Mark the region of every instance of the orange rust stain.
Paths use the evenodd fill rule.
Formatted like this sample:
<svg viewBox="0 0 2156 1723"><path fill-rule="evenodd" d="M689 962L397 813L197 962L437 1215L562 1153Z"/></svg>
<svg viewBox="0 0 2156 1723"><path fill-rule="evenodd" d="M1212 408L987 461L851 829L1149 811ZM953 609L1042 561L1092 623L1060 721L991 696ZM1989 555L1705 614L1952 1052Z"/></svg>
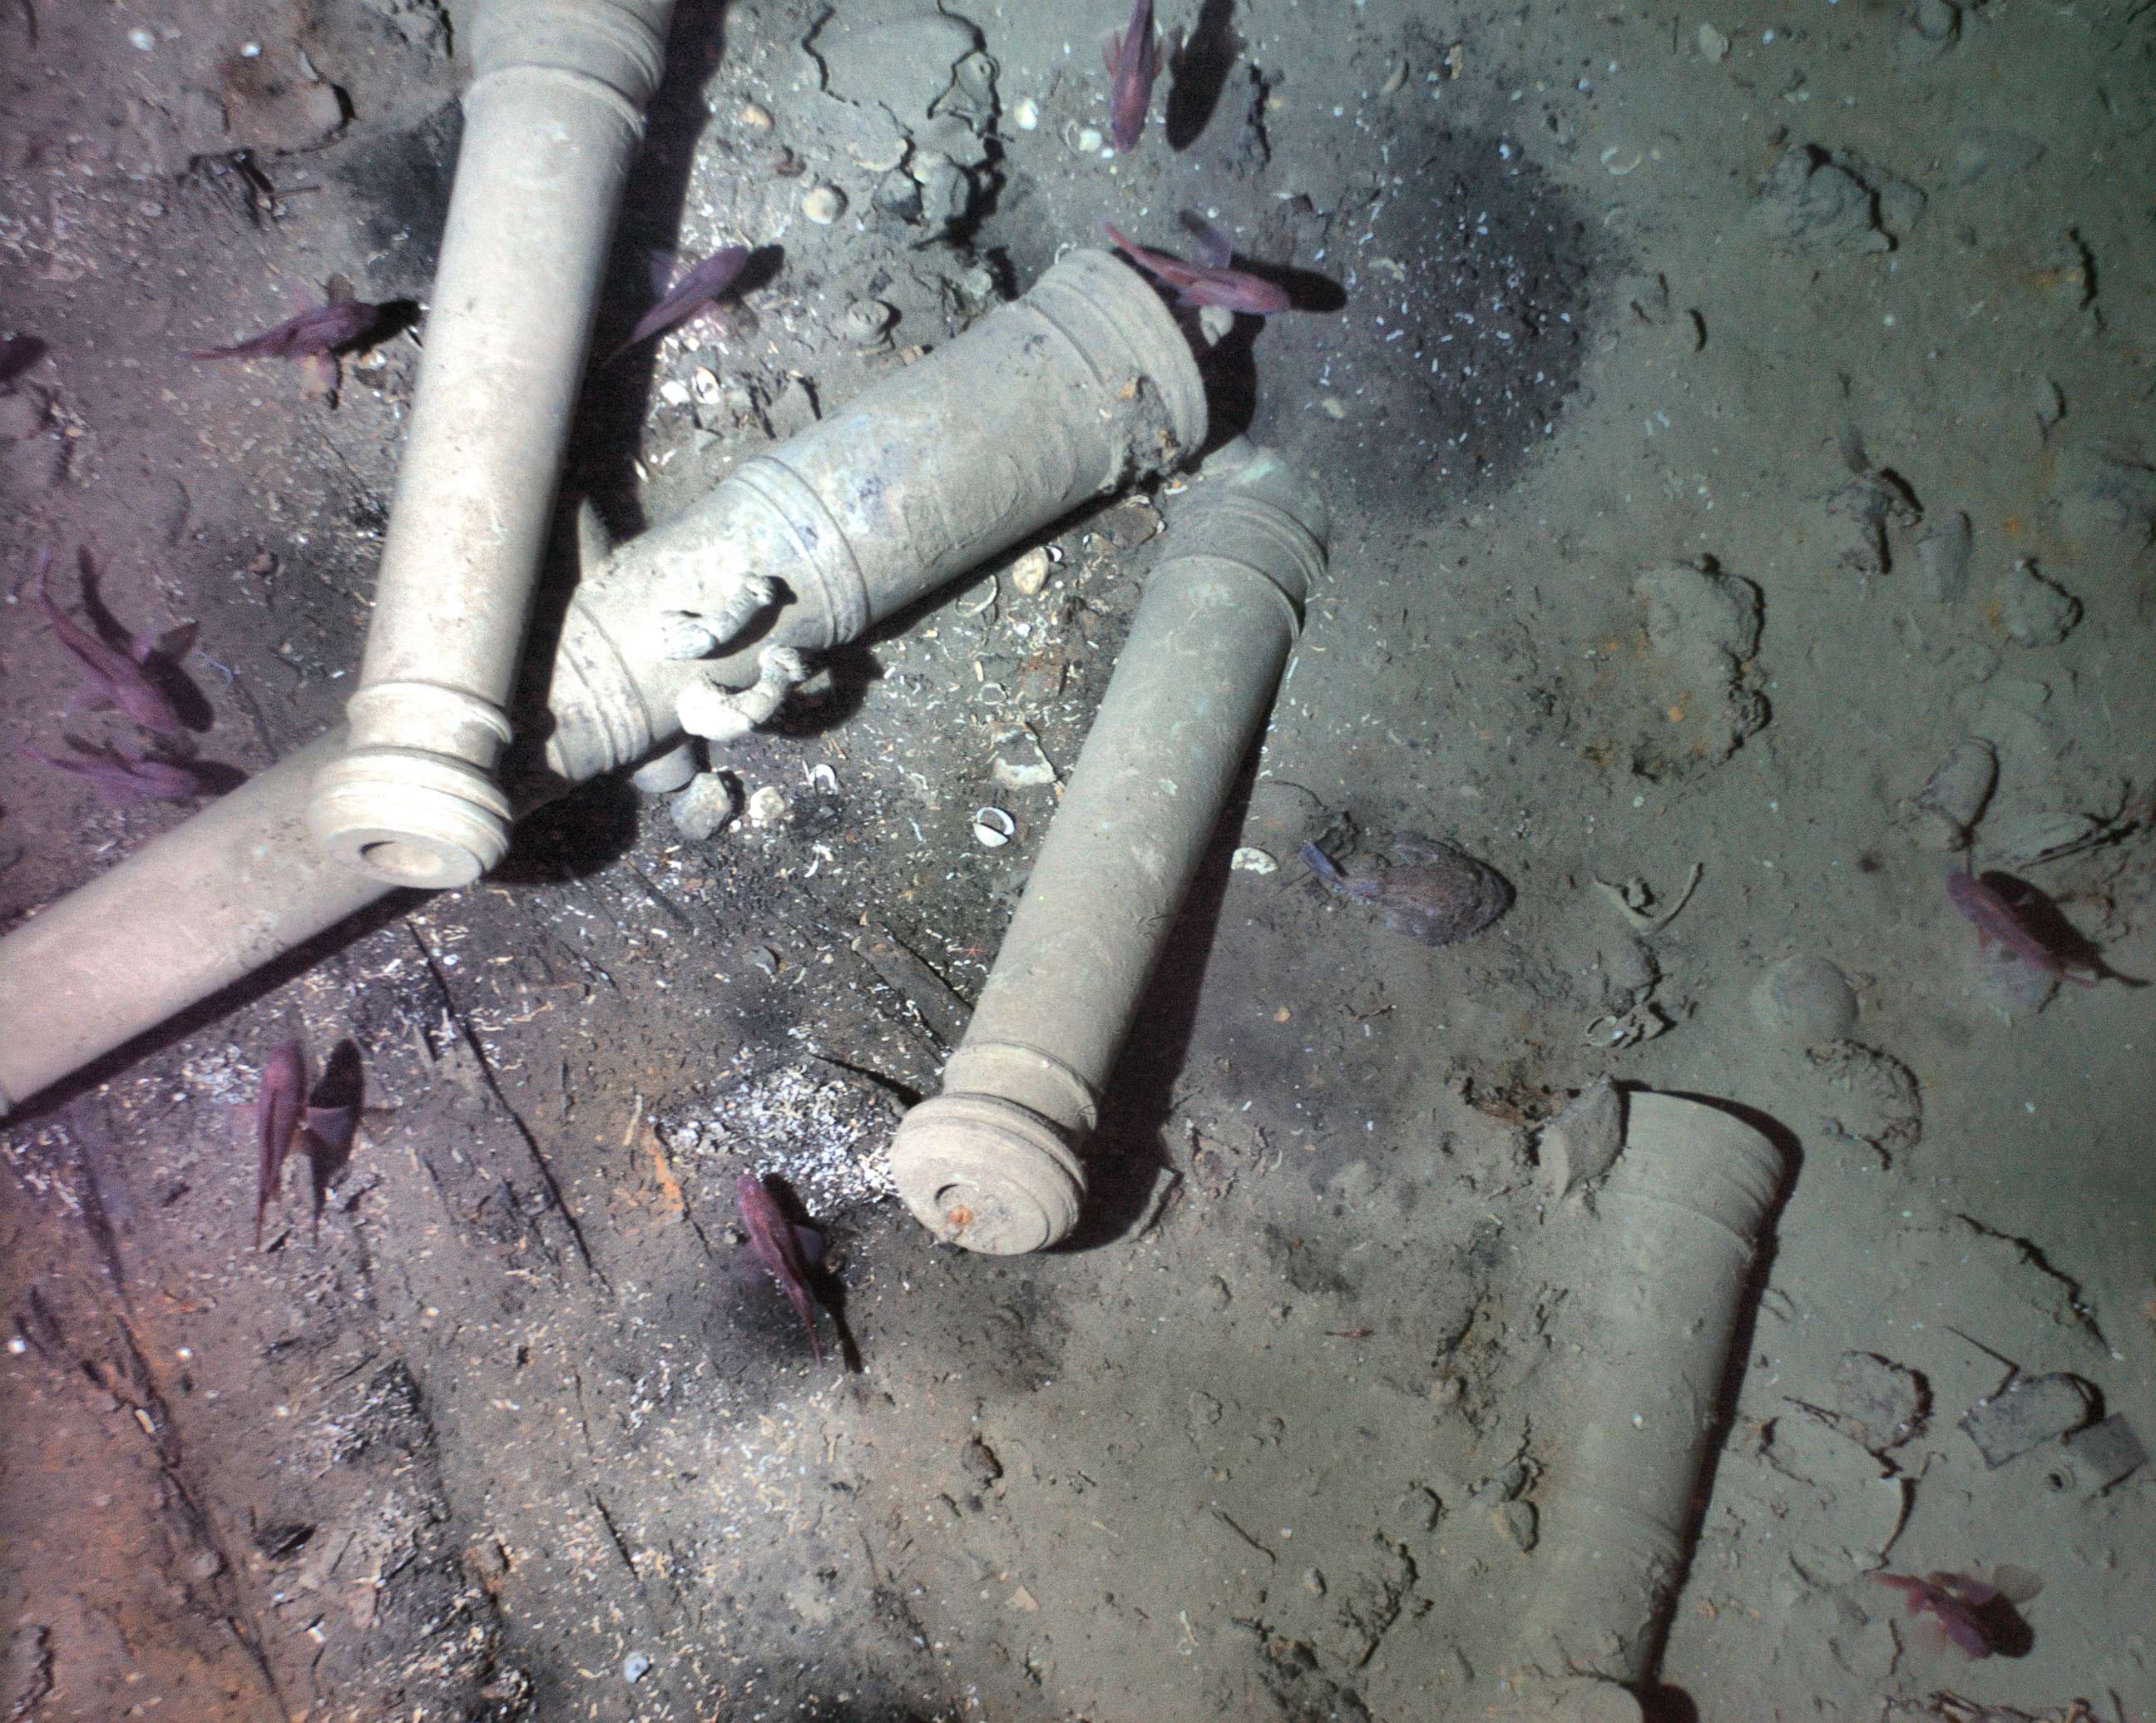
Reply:
<svg viewBox="0 0 2156 1723"><path fill-rule="evenodd" d="M671 1170L661 1145L654 1134L649 1140L647 1144L663 1199L667 1207L677 1214L685 1212L685 1201L680 1183Z"/></svg>
<svg viewBox="0 0 2156 1723"><path fill-rule="evenodd" d="M2001 523L2001 530L2009 539L2019 539L2022 535L2024 529L2023 524L2017 515L2010 514L2004 518Z"/></svg>

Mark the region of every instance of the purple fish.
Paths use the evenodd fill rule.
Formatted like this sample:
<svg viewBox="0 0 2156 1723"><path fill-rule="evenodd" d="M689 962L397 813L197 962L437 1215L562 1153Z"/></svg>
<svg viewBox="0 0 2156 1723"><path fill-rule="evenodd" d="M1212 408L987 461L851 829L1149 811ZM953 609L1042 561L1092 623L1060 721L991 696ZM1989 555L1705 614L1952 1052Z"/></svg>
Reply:
<svg viewBox="0 0 2156 1723"><path fill-rule="evenodd" d="M604 363L610 364L627 351L684 322L727 291L738 278L752 255L747 247L730 246L721 249L689 270L637 323L624 341L608 355Z"/></svg>
<svg viewBox="0 0 2156 1723"><path fill-rule="evenodd" d="M1404 832L1393 839L1392 851L1406 863L1359 876L1348 876L1314 842L1303 843L1301 856L1334 894L1382 907L1391 930L1431 945L1446 945L1473 935L1496 921L1512 903L1512 887L1495 869L1450 845Z"/></svg>
<svg viewBox="0 0 2156 1723"><path fill-rule="evenodd" d="M47 583L52 556L49 549L41 555L38 572L38 599L61 643L90 676L101 695L143 728L162 734L178 734L187 728L171 699L146 673L141 661L151 651L136 643L136 656L130 656L104 643L73 623L50 598ZM91 575L87 552L82 553L82 568L86 584Z"/></svg>
<svg viewBox="0 0 2156 1723"><path fill-rule="evenodd" d="M198 359L275 357L305 358L331 354L359 342L373 330L382 306L357 301L336 301L306 310L262 333L229 346L204 350L188 350L187 357Z"/></svg>
<svg viewBox="0 0 2156 1723"><path fill-rule="evenodd" d="M116 802L144 799L188 800L207 794L208 788L199 772L189 764L149 755L136 756L117 748L95 745L70 736L65 739L81 758L59 758L25 745L19 751L56 769L88 779Z"/></svg>
<svg viewBox="0 0 2156 1723"><path fill-rule="evenodd" d="M762 1179L746 1172L737 1180L737 1199L750 1252L758 1264L772 1275L804 1323L815 1361L819 1366L824 1363L814 1322L814 1304L808 1281L807 1260L794 1229Z"/></svg>
<svg viewBox="0 0 2156 1723"><path fill-rule="evenodd" d="M1922 1577L1874 1571L1873 1581L1903 1592L1910 1615L1928 1612L1935 1616L1943 1633L1954 1646L1971 1659L1986 1659L1994 1654L1994 1647L1980 1612L2002 1595L1999 1588L1972 1574L1933 1571Z"/></svg>
<svg viewBox="0 0 2156 1723"><path fill-rule="evenodd" d="M1111 80L1111 136L1116 152L1127 155L1136 147L1144 127L1152 89L1158 70L1158 47L1153 21L1152 0L1135 0L1129 28L1122 33L1111 33L1103 43L1104 57Z"/></svg>
<svg viewBox="0 0 2156 1723"><path fill-rule="evenodd" d="M1164 284L1178 290L1180 301L1188 306L1213 306L1250 315L1269 316L1290 310L1291 301L1278 286L1245 272L1222 266L1191 265L1136 244L1110 224L1102 224L1107 235L1134 263Z"/></svg>
<svg viewBox="0 0 2156 1723"><path fill-rule="evenodd" d="M1945 875L1945 892L1956 910L1975 927L1980 950L1995 942L2045 975L2085 987L2097 986L2101 977L2075 972L2030 928L2016 909L1999 891L1964 870L1955 869Z"/></svg>
<svg viewBox="0 0 2156 1723"><path fill-rule="evenodd" d="M257 1104L258 1180L254 1211L254 1244L260 1249L264 1219L270 1197L280 1186L283 1165L300 1123L306 1085L305 1057L300 1041L290 1038L275 1047L264 1062Z"/></svg>

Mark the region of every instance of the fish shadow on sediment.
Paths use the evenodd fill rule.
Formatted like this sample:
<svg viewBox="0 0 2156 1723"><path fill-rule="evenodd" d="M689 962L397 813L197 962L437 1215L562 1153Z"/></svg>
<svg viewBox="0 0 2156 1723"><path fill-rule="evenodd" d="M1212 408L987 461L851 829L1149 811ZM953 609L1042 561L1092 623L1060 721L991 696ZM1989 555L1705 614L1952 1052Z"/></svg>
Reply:
<svg viewBox="0 0 2156 1723"><path fill-rule="evenodd" d="M646 108L644 139L631 187L624 197L614 244L613 285L633 298L649 292L649 274L636 254L653 244L675 244L690 207L690 183L699 140L716 122L703 98L706 85L726 54L728 0L683 0L674 8L661 84ZM621 366L613 375L588 377L570 438L578 488L593 498L618 543L648 527L634 471L635 455L659 382L655 367L648 360ZM728 297L734 301L763 278L751 274L760 264L754 255ZM619 325L625 333L643 305ZM606 353L604 346L594 346L594 360Z"/></svg>
<svg viewBox="0 0 2156 1723"><path fill-rule="evenodd" d="M1309 315L1328 315L1343 311L1349 300L1342 284L1322 272L1291 265L1261 263L1241 265L1248 272L1281 288L1287 295L1295 312Z"/></svg>
<svg viewBox="0 0 2156 1723"><path fill-rule="evenodd" d="M311 1211L317 1227L332 1188L351 1165L358 1134L357 1124L366 1112L363 1067L357 1043L348 1038L339 1042L331 1051L307 1103L309 1114L308 1155L311 1169ZM347 1120L341 1129L335 1126Z"/></svg>
<svg viewBox="0 0 2156 1723"><path fill-rule="evenodd" d="M1638 1692L1643 1723L1701 1723L1701 1714L1695 1701L1681 1690L1659 1683L1649 1683Z"/></svg>
<svg viewBox="0 0 2156 1723"><path fill-rule="evenodd" d="M2011 906L2014 915L2032 936L2069 970L2081 971L2093 980L2114 981L2130 989L2144 989L2153 985L2149 980L2127 975L2108 965L2100 948L2075 927L2050 895L2041 888L2003 870L1990 869L1980 875L1980 882Z"/></svg>
<svg viewBox="0 0 2156 1723"><path fill-rule="evenodd" d="M1271 320L1239 315L1231 328L1209 347L1194 340L1211 415L1206 448L1208 452L1250 430L1256 420L1259 399L1257 341ZM1288 317L1299 313L1331 314L1343 310L1348 300L1343 290L1328 277L1290 265L1250 263L1239 260L1236 267L1284 291L1292 304ZM1183 311L1178 315L1194 319L1195 313Z"/></svg>
<svg viewBox="0 0 2156 1723"><path fill-rule="evenodd" d="M1229 75L1242 53L1242 43L1230 25L1235 0L1204 0L1184 42L1168 59L1170 82L1165 106L1164 136L1170 149L1179 152L1194 144L1204 132L1218 107Z"/></svg>

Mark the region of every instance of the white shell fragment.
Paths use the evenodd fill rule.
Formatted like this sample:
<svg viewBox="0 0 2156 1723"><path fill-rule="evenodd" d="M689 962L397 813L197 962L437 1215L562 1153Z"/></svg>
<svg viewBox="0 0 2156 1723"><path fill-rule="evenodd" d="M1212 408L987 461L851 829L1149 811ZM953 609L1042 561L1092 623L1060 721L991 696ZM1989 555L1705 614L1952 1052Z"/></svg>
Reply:
<svg viewBox="0 0 2156 1723"><path fill-rule="evenodd" d="M829 186L816 186L804 194L802 203L803 213L810 222L820 225L830 225L835 223L845 211L846 201L842 193Z"/></svg>
<svg viewBox="0 0 2156 1723"><path fill-rule="evenodd" d="M1267 876L1278 872L1279 863L1270 852L1255 846L1245 846L1237 847L1231 856L1231 869Z"/></svg>
<svg viewBox="0 0 2156 1723"><path fill-rule="evenodd" d="M1037 129L1040 116L1037 104L1031 97L1021 97L1012 107L1012 120L1019 130L1029 131Z"/></svg>
<svg viewBox="0 0 2156 1723"><path fill-rule="evenodd" d="M760 828L767 828L782 822L791 810L791 800L782 789L774 785L766 784L757 789L747 799L747 816L749 823Z"/></svg>
<svg viewBox="0 0 2156 1723"><path fill-rule="evenodd" d="M1014 588L1020 595L1031 596L1038 594L1046 584L1051 564L1045 548L1036 546L1023 553L1012 565L1011 573Z"/></svg>
<svg viewBox="0 0 2156 1723"><path fill-rule="evenodd" d="M1016 834L1015 820L1010 814L998 807L985 806L976 810L973 820L972 831L976 841L984 848L995 849L1007 846Z"/></svg>
<svg viewBox="0 0 2156 1723"><path fill-rule="evenodd" d="M874 172L886 172L896 168L905 161L909 147L905 137L895 135L872 141L865 147L856 143L849 143L848 151L855 161L864 168Z"/></svg>

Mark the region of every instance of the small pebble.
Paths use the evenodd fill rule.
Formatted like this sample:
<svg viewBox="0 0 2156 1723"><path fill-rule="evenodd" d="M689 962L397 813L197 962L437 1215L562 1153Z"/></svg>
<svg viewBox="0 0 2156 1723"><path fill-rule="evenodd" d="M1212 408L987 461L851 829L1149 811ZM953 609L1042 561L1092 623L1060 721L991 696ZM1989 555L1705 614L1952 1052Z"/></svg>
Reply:
<svg viewBox="0 0 2156 1723"><path fill-rule="evenodd" d="M1905 1366L1870 1353L1852 1351L1843 1354L1835 1370L1835 1408L1845 1431L1875 1454L1882 1454L1921 1432L1926 1418L1930 1399L1925 1381Z"/></svg>
<svg viewBox="0 0 2156 1723"><path fill-rule="evenodd" d="M2000 595L2000 611L2007 635L2021 646L2030 648L2054 645L2064 640L2082 619L2082 608L2078 599L2038 573L2033 560L2021 559L2005 584Z"/></svg>
<svg viewBox="0 0 2156 1723"><path fill-rule="evenodd" d="M1080 129L1074 140L1074 147L1078 153L1088 155L1097 153L1103 147L1103 135L1096 128L1087 126Z"/></svg>
<svg viewBox="0 0 2156 1723"><path fill-rule="evenodd" d="M624 1659L622 1668L624 1680L632 1684L640 1680L651 1667L651 1659L640 1653L632 1653Z"/></svg>
<svg viewBox="0 0 2156 1723"><path fill-rule="evenodd" d="M1697 40L1701 54L1708 60L1718 62L1726 58L1730 50L1730 39L1711 23L1702 23L1698 28Z"/></svg>
<svg viewBox="0 0 2156 1723"><path fill-rule="evenodd" d="M846 202L843 194L834 188L818 185L805 193L802 201L803 213L808 220L819 225L831 225L838 220L845 210Z"/></svg>
<svg viewBox="0 0 2156 1723"><path fill-rule="evenodd" d="M692 841L705 841L721 831L740 811L741 803L732 783L723 773L707 771L698 774L670 805L670 815L677 830Z"/></svg>
<svg viewBox="0 0 2156 1723"><path fill-rule="evenodd" d="M747 817L751 824L762 828L767 828L783 820L791 810L791 800L778 786L766 784L760 787L749 796L747 806Z"/></svg>
<svg viewBox="0 0 2156 1723"><path fill-rule="evenodd" d="M128 39L136 49L145 52L152 51L156 46L156 38L150 30L138 27L128 31Z"/></svg>
<svg viewBox="0 0 2156 1723"><path fill-rule="evenodd" d="M1004 1468L993 1448L977 1435L970 1438L961 1451L961 1464L969 1477L978 1485L985 1487L997 1482L1004 1476Z"/></svg>
<svg viewBox="0 0 2156 1723"><path fill-rule="evenodd" d="M1903 810L1906 829L1920 848L1948 853L1965 847L1993 793L1998 781L1998 758L1994 745L1982 738L1968 738L1958 743L1933 769L1923 787Z"/></svg>
<svg viewBox="0 0 2156 1723"><path fill-rule="evenodd" d="M1497 1525L1523 1553L1532 1551L1538 1540L1537 1514L1533 1505L1527 1502L1514 1500L1506 1503L1496 1510L1493 1516Z"/></svg>
<svg viewBox="0 0 2156 1723"><path fill-rule="evenodd" d="M774 116L761 104L751 101L743 105L737 115L738 123L745 129L762 132L769 132L775 125Z"/></svg>
<svg viewBox="0 0 2156 1723"><path fill-rule="evenodd" d="M1029 131L1035 130L1039 124L1040 115L1037 103L1030 96L1019 99L1012 107L1013 123L1020 130Z"/></svg>
<svg viewBox="0 0 2156 1723"><path fill-rule="evenodd" d="M1916 559L1922 588L1933 602L1953 603L1967 594L1974 538L1971 520L1965 512L1955 511L1938 517L1926 526L1916 548Z"/></svg>
<svg viewBox="0 0 2156 1723"><path fill-rule="evenodd" d="M1892 59L1897 70L1917 71L1931 65L1953 47L1960 33L1960 13L1951 0L1912 0L1902 14L1892 46Z"/></svg>

